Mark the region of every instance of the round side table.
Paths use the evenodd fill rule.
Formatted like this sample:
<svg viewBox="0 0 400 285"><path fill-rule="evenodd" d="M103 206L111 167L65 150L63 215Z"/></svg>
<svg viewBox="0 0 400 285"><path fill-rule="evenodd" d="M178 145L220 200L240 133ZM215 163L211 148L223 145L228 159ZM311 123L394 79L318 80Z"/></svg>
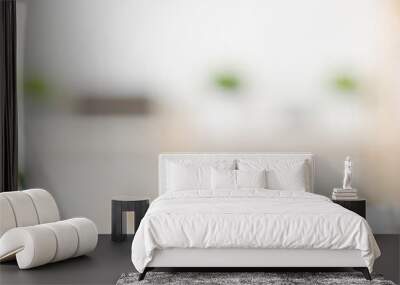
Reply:
<svg viewBox="0 0 400 285"><path fill-rule="evenodd" d="M148 197L126 196L113 196L112 199L112 241L122 241L126 239L127 235L122 232L123 224L122 226L123 217L122 219L123 212L133 211L135 215L135 233L138 228L140 223L146 212L149 206L150 199Z"/></svg>

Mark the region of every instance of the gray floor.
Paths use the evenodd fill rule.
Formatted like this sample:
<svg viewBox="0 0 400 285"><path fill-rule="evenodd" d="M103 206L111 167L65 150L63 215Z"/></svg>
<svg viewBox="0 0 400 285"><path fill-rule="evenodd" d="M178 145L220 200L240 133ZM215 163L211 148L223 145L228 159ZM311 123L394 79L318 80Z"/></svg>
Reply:
<svg viewBox="0 0 400 285"><path fill-rule="evenodd" d="M29 270L19 270L15 262L4 263L0 265L0 284L95 284L114 284L123 272L135 271L130 260L130 239L124 242L118 243L111 242L110 236L106 235L99 236L99 243L97 249L90 255L56 263ZM382 251L382 257L377 260L375 266L375 272L384 274L385 278L393 281L399 284L400 266L400 235L377 235L376 238Z"/></svg>
<svg viewBox="0 0 400 285"><path fill-rule="evenodd" d="M127 241L119 243L112 242L110 235L100 235L98 245L95 251L87 256L83 256L36 268L27 270L19 270L15 262L0 264L0 284L86 284L115 284L121 274L125 272L133 271L134 268L130 260L130 248L131 242Z"/></svg>

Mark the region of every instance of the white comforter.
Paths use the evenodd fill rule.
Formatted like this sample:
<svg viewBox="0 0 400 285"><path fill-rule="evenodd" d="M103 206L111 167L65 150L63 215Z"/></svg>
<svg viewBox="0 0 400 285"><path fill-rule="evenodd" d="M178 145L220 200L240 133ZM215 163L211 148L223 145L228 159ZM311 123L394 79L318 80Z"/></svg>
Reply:
<svg viewBox="0 0 400 285"><path fill-rule="evenodd" d="M174 248L290 248L315 249L356 249L360 250L367 267L372 271L374 260L380 255L380 251L373 236L369 225L362 217L337 205L324 196L303 192L254 189L248 189L237 191L184 191L167 193L161 196L154 201L143 219L134 238L132 246L132 261L137 270L141 273L151 260L155 249Z"/></svg>

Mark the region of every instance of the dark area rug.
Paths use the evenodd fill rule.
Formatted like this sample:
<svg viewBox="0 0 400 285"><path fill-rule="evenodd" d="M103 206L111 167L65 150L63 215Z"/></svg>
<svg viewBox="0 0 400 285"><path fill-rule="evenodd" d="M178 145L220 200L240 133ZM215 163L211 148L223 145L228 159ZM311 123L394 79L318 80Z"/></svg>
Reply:
<svg viewBox="0 0 400 285"><path fill-rule="evenodd" d="M215 285L246 284L261 284L274 285L281 284L285 285L300 284L319 284L338 285L357 284L396 285L392 281L386 280L380 275L372 275L373 281L366 280L360 272L319 272L315 273L309 272L148 272L144 280L138 281L139 273L132 273L122 274L116 284L118 285L155 284L160 285L169 284L173 285L194 284L211 284Z"/></svg>

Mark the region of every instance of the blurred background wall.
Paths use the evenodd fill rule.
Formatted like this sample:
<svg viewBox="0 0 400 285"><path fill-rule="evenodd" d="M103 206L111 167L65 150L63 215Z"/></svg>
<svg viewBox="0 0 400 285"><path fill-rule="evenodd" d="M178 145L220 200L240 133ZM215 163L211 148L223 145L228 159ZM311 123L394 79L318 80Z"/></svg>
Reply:
<svg viewBox="0 0 400 285"><path fill-rule="evenodd" d="M354 185L368 201L367 217L375 233L400 233L400 2L395 0L306 0L302 1L156 0L40 0L30 1L18 0L20 106L23 111L21 118L21 177L24 187L43 187L53 192L64 217L85 216L94 220L102 233L110 233L110 205L112 195L125 194L157 196L157 157L160 152L220 152L272 152L309 151L315 153L317 169L315 190L329 197L333 187L341 186L343 162L346 155L353 156Z"/></svg>

